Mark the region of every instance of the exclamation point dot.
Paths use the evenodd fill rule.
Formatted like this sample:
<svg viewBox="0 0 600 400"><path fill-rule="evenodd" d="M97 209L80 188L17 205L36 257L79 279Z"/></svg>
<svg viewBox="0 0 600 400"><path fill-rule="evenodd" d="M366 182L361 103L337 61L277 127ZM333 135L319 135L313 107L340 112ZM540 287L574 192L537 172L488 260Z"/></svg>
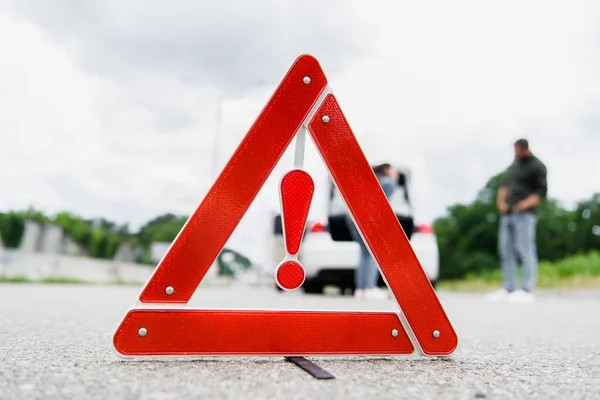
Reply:
<svg viewBox="0 0 600 400"><path fill-rule="evenodd" d="M278 285L283 289L288 290L295 290L299 288L304 283L305 277L305 272L302 266L298 262L292 261L286 261L279 266L276 273L276 277Z"/></svg>

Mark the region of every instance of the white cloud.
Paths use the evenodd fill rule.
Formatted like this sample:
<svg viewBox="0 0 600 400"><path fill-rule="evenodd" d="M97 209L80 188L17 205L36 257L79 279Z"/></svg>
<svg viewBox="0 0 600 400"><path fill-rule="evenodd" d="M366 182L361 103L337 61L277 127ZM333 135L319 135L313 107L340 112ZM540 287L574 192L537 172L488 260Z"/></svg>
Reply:
<svg viewBox="0 0 600 400"><path fill-rule="evenodd" d="M50 212L69 209L89 217L102 216L131 223L135 227L161 212L192 213L211 183L210 168L216 127L215 118L217 99L222 98L223 118L219 165L223 166L295 57L303 52L317 55L348 119L369 159L409 165L414 170L416 209L420 220L432 220L453 202L470 201L487 179L510 163L512 141L523 135L531 139L533 149L549 167L550 194L570 204L600 189L599 180L591 180L600 148L600 102L598 6L593 1L557 2L396 2L393 11L389 2L335 2L333 6L262 0L248 9L245 2L231 2L220 8L192 1L145 2L143 10L132 3L109 1L103 3L59 2L50 8L25 1L15 2L0 15L0 48L4 49L0 70L0 188L0 209L23 208L30 204ZM305 167L313 174L318 185L311 218L324 217L325 168L310 144ZM264 207L276 207L278 177L293 165L290 149L259 196ZM245 222L259 220L260 203L256 203Z"/></svg>

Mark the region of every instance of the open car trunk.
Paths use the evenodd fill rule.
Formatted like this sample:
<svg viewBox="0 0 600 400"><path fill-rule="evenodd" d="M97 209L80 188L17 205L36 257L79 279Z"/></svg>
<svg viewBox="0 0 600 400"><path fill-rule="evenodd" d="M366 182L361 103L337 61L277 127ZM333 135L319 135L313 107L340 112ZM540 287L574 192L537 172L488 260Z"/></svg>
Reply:
<svg viewBox="0 0 600 400"><path fill-rule="evenodd" d="M328 218L328 229L334 241L353 241L347 222L346 215L348 212L341 196L332 181L329 195L330 201L330 210ZM410 241L415 228L415 223L412 215L409 196L407 180L405 173L400 173L398 182L398 186L390 201L402 228ZM405 208L404 212L399 212L399 208Z"/></svg>
<svg viewBox="0 0 600 400"><path fill-rule="evenodd" d="M353 239L347 225L347 221L344 215L328 216L328 229L334 241L353 241ZM397 217L408 239L410 240L415 228L413 217L396 214Z"/></svg>

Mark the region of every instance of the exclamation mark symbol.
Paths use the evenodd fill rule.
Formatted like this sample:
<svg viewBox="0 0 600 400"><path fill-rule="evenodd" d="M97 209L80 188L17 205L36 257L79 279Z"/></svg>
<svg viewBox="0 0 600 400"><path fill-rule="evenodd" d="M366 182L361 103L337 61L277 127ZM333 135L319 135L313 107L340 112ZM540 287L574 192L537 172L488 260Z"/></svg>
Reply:
<svg viewBox="0 0 600 400"><path fill-rule="evenodd" d="M287 253L286 258L277 266L275 273L275 279L279 287L285 290L294 290L300 287L303 283L305 279L305 271L303 266L299 262L297 256L305 229L307 219L310 206L314 191L314 182L308 173L299 169L288 172L282 179L280 185L280 192L282 209L283 231L284 242Z"/></svg>

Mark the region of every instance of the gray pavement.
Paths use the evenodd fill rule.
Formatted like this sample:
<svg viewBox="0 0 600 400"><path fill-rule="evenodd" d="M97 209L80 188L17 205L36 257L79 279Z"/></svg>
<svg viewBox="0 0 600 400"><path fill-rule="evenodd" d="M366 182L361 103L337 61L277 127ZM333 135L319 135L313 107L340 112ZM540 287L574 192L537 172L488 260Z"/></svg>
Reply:
<svg viewBox="0 0 600 400"><path fill-rule="evenodd" d="M523 306L485 303L481 295L440 292L440 298L459 334L460 346L450 359L354 357L322 357L310 359L336 375L336 380L318 381L281 358L215 358L185 361L149 362L120 362L115 360L111 346L112 334L141 289L136 287L36 285L0 284L0 399L186 399L190 398L223 399L331 399L342 398L387 399L398 398L433 399L469 399L473 398L504 399L552 398L561 399L600 399L600 291L541 292L536 304ZM363 302L341 296L306 296L299 293L277 293L272 289L205 288L198 291L193 300L194 305L212 307L260 307L394 310L394 302Z"/></svg>

